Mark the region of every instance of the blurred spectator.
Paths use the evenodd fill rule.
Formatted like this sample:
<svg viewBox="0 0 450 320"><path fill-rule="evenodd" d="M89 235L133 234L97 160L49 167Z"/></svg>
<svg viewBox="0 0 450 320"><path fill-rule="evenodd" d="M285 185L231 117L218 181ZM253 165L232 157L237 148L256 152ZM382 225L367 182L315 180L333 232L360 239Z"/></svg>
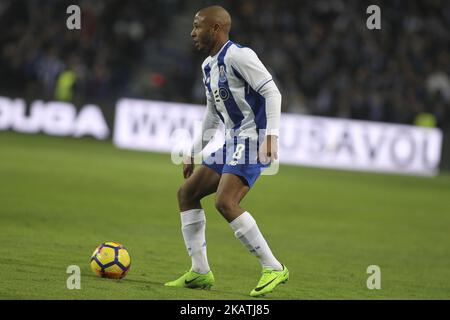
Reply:
<svg viewBox="0 0 450 320"><path fill-rule="evenodd" d="M414 123L415 125L423 127L436 127L437 121L436 122L436 118L433 114L425 112L420 112L416 117Z"/></svg>

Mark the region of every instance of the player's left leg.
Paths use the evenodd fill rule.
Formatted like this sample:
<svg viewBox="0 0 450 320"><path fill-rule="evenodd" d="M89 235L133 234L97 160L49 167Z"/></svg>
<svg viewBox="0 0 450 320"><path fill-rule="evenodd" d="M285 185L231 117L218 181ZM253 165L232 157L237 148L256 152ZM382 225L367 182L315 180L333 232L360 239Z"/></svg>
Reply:
<svg viewBox="0 0 450 320"><path fill-rule="evenodd" d="M289 276L287 268L280 263L274 256L251 214L239 206L241 201L249 191L249 187L244 178L238 175L230 173L223 173L219 183L216 195L216 207L228 222L235 233L236 238L240 240L242 244L248 248L250 252L258 258L263 269L262 276L257 286L249 295L260 296L272 291L278 284L286 282Z"/></svg>

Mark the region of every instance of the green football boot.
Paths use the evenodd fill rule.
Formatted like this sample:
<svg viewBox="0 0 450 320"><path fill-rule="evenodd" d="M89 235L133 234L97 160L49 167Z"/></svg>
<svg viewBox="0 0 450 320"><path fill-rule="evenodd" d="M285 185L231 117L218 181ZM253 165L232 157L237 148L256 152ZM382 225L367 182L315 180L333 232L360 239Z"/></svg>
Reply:
<svg viewBox="0 0 450 320"><path fill-rule="evenodd" d="M179 278L173 281L165 283L165 286L174 287L196 288L205 289L209 289L213 286L215 281L212 271L210 271L206 274L200 274L196 272L191 270L187 272Z"/></svg>
<svg viewBox="0 0 450 320"><path fill-rule="evenodd" d="M287 282L289 278L289 272L286 266L282 265L283 269L280 271L275 270L271 268L263 268L261 277L255 289L250 292L250 296L255 297L262 296L273 291L274 288L280 284Z"/></svg>

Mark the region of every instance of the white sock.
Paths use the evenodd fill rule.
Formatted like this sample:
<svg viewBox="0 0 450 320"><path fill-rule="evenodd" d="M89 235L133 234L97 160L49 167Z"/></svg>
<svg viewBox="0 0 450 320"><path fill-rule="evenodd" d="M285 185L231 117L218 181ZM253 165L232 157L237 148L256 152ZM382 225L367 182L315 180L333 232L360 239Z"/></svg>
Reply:
<svg viewBox="0 0 450 320"><path fill-rule="evenodd" d="M209 272L210 268L207 259L206 249L205 230L206 221L205 214L203 209L193 209L182 212L181 213L182 232L185 244L189 255L192 261L192 270L198 273L205 274Z"/></svg>
<svg viewBox="0 0 450 320"><path fill-rule="evenodd" d="M283 268L280 262L275 258L262 234L259 229L253 217L246 211L239 216L230 223L231 228L235 231L235 236L240 240L242 244L248 248L250 252L258 258L263 268L269 267L278 270L282 270Z"/></svg>

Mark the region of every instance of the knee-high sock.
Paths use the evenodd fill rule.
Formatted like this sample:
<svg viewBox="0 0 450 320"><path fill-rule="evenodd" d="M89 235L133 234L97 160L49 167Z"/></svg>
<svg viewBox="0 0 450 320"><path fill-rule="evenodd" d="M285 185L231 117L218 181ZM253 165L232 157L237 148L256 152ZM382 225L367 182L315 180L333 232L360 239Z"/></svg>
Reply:
<svg viewBox="0 0 450 320"><path fill-rule="evenodd" d="M185 244L189 255L192 261L192 270L198 273L204 274L208 273L210 269L207 258L206 250L205 229L206 221L205 214L203 209L194 209L181 212L181 216L182 232Z"/></svg>
<svg viewBox="0 0 450 320"><path fill-rule="evenodd" d="M246 211L239 216L230 223L231 228L235 231L235 236L240 240L243 245L247 247L249 251L259 259L260 263L263 268L269 267L278 270L282 270L282 266L280 262L275 258L262 234L259 229L253 217Z"/></svg>

